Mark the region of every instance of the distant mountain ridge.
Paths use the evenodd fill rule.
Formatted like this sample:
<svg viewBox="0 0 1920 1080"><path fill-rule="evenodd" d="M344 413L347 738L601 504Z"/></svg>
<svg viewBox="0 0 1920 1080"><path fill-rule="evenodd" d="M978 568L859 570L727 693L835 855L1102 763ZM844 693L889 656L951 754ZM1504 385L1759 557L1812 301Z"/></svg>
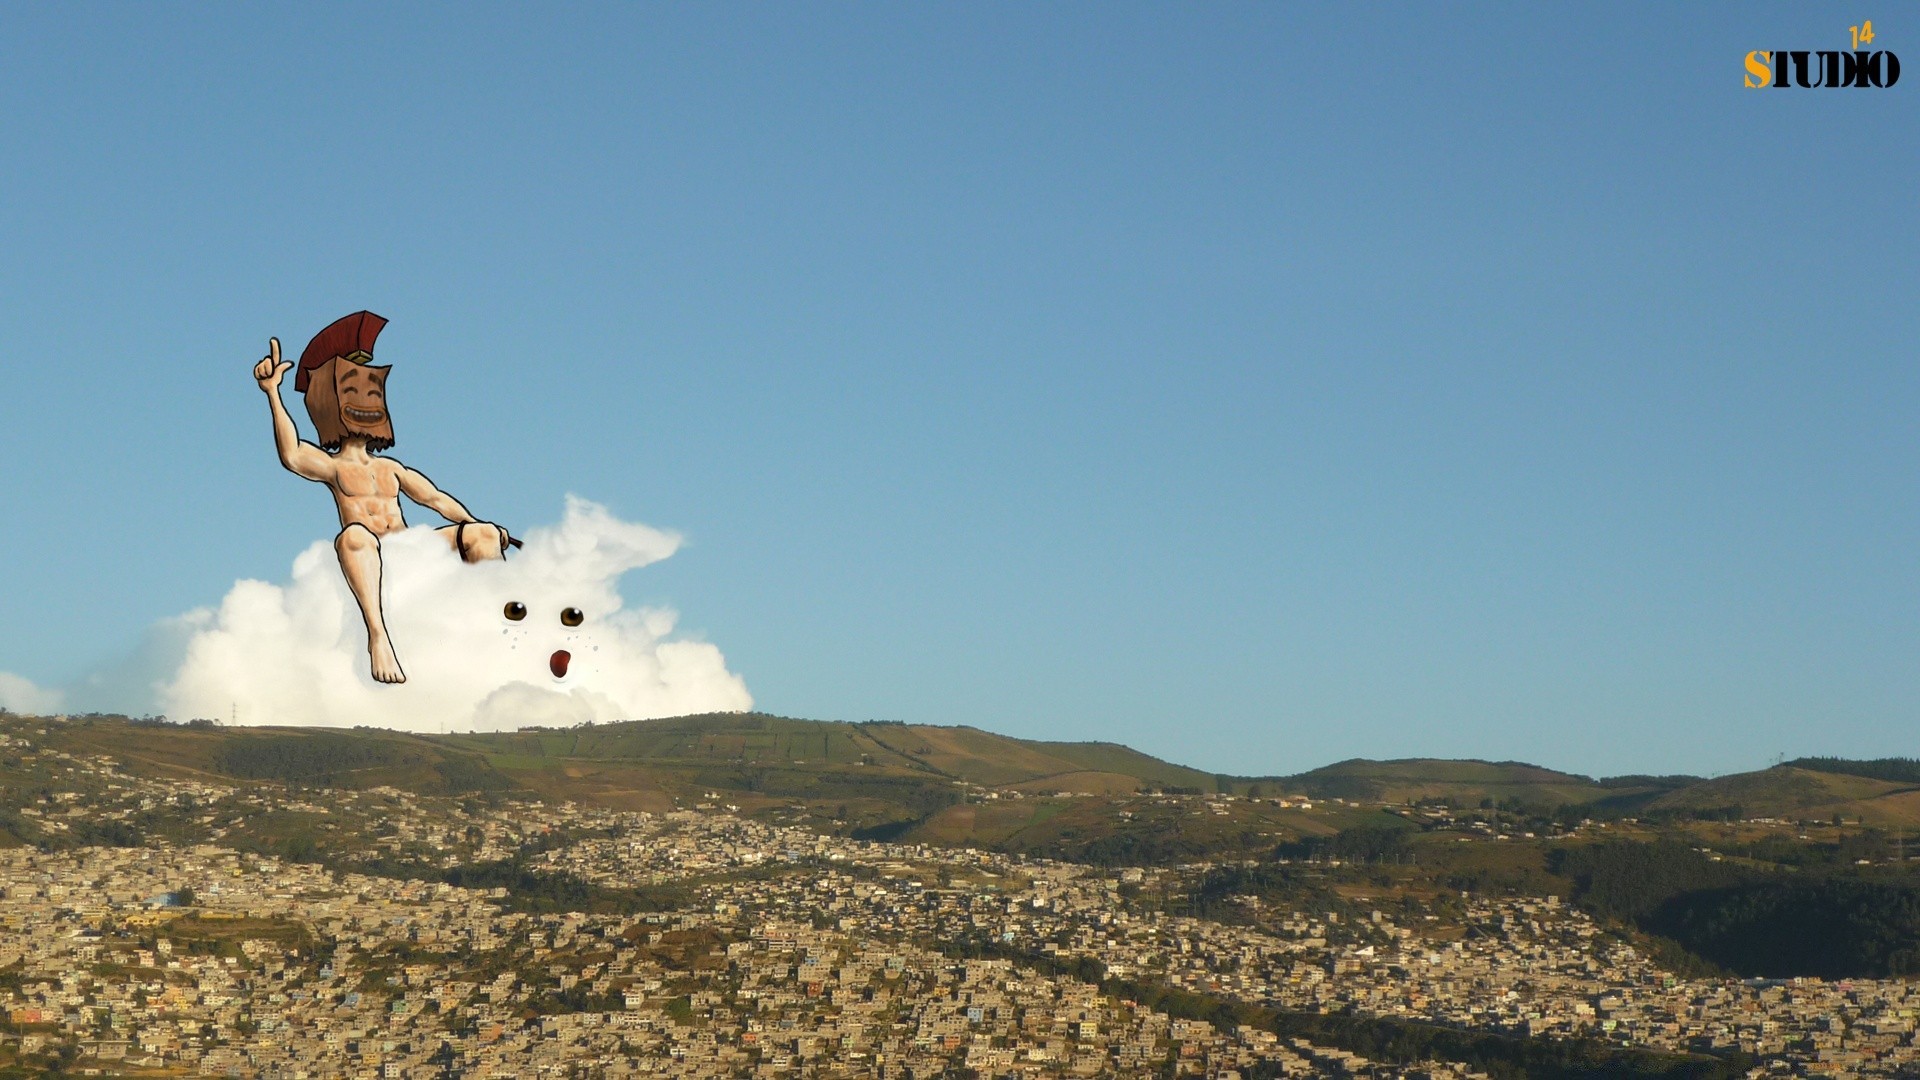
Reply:
<svg viewBox="0 0 1920 1080"><path fill-rule="evenodd" d="M551 797L639 807L671 806L674 799L724 792L743 800L838 800L880 815L886 805L919 816L953 802L956 791L969 786L1023 795L1070 794L1122 796L1144 791L1406 803L1432 802L1553 809L1590 807L1594 813L1839 817L1897 826L1920 825L1920 760L1807 758L1773 768L1715 778L1646 775L1597 779L1522 762L1469 759L1350 759L1289 776L1226 776L1168 762L1117 743L1026 740L973 727L796 719L761 713L726 713L578 727L475 734L425 735L375 729L239 728L170 725L103 717L76 718L57 729L74 749L125 757L177 774L364 787L386 785L429 793L524 790Z"/></svg>

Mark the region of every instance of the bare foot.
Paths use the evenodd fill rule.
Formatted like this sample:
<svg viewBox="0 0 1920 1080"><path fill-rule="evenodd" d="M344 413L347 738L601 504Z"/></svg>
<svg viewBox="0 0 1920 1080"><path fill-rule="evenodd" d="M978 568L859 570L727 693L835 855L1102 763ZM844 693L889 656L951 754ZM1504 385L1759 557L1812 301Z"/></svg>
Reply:
<svg viewBox="0 0 1920 1080"><path fill-rule="evenodd" d="M384 637L370 642L369 651L373 678L378 682L388 684L405 683L405 675L389 642Z"/></svg>

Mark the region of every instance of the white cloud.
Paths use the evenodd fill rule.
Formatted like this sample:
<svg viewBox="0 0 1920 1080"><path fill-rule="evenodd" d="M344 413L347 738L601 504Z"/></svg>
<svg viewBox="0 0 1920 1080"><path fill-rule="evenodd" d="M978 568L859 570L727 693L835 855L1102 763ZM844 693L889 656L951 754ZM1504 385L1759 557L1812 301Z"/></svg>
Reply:
<svg viewBox="0 0 1920 1080"><path fill-rule="evenodd" d="M555 726L750 708L752 697L713 644L670 638L677 615L664 609L624 610L616 585L621 574L672 555L679 537L616 518L600 506L569 495L562 523L528 533L525 549L502 561L465 565L432 528L415 528L382 539L384 611L407 682L396 686L377 685L370 677L363 624L328 541L317 542L294 560L291 582L238 581L213 612L192 613L174 622L189 634L178 670L158 685L157 710L178 721L202 716L252 725L367 725L417 731L504 729L528 725ZM552 674L550 659L562 649L571 656L564 678ZM528 614L516 623L502 615L508 602L524 603ZM563 626L560 613L571 606L586 616L578 627Z"/></svg>
<svg viewBox="0 0 1920 1080"><path fill-rule="evenodd" d="M59 691L43 688L22 677L0 670L0 710L29 715L44 715L57 713L62 706L63 696Z"/></svg>

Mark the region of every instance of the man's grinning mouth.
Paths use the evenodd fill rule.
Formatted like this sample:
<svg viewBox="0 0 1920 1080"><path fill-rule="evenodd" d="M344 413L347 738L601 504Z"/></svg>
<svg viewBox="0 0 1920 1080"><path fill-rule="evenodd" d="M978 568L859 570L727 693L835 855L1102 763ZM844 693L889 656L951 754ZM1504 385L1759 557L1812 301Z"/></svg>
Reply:
<svg viewBox="0 0 1920 1080"><path fill-rule="evenodd" d="M377 410L372 411L355 409L348 407L343 410L348 419L362 423L373 423L383 419L384 413Z"/></svg>

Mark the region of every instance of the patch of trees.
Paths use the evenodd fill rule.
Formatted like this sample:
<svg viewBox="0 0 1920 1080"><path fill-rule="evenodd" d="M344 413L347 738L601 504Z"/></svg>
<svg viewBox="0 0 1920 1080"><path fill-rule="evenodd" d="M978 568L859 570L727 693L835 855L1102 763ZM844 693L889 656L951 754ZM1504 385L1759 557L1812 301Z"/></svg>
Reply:
<svg viewBox="0 0 1920 1080"><path fill-rule="evenodd" d="M365 769L416 764L426 759L422 753L386 741L329 733L238 739L220 748L215 757L215 765L229 775L251 779L329 783L339 774Z"/></svg>
<svg viewBox="0 0 1920 1080"><path fill-rule="evenodd" d="M320 853L318 842L310 830L302 829L289 834L264 836L252 842L240 842L235 845L244 850L253 850L278 857L290 862L301 863L322 863L326 861Z"/></svg>
<svg viewBox="0 0 1920 1080"><path fill-rule="evenodd" d="M555 987L533 996L524 1010L534 1018L565 1013L598 1012L617 1012L624 1009L624 995L611 990L595 991L590 983L579 983L564 989Z"/></svg>
<svg viewBox="0 0 1920 1080"><path fill-rule="evenodd" d="M146 846L147 833L136 824L120 820L98 821L83 818L70 820L69 827L62 832L53 832L29 823L19 815L10 811L0 811L0 828L25 842L30 838L35 848L43 853L85 847L112 847L129 848Z"/></svg>
<svg viewBox="0 0 1920 1080"><path fill-rule="evenodd" d="M1757 873L1734 864L1713 861L1695 849L1676 842L1607 841L1555 848L1549 855L1549 869L1574 882L1573 899L1595 915L1625 921L1638 921L1673 897L1688 892L1744 884L1754 880Z"/></svg>
<svg viewBox="0 0 1920 1080"><path fill-rule="evenodd" d="M660 730L726 732L764 732L776 725L811 724L809 721L756 712L742 713L709 713L639 722L629 722L623 726L630 728L642 727Z"/></svg>
<svg viewBox="0 0 1920 1080"><path fill-rule="evenodd" d="M1599 778L1596 782L1599 786L1607 788L1651 788L1669 790L1686 787L1702 782L1704 778L1686 774L1653 775L1649 774L1630 774L1626 775Z"/></svg>
<svg viewBox="0 0 1920 1080"><path fill-rule="evenodd" d="M1574 899L1594 914L1631 924L1648 933L1672 940L1689 952L1734 973L1751 977L1892 977L1920 975L1920 885L1906 880L1880 881L1836 874L1771 873L1711 859L1680 843L1615 841L1557 849L1549 858L1554 871L1574 881Z"/></svg>
<svg viewBox="0 0 1920 1080"><path fill-rule="evenodd" d="M1359 800L1372 800L1381 798L1386 785L1370 778L1341 775L1326 776L1309 773L1286 778L1288 789L1303 792L1317 799L1341 798Z"/></svg>
<svg viewBox="0 0 1920 1080"><path fill-rule="evenodd" d="M1174 832L1129 830L1092 838L1076 845L1061 844L1061 854L1046 857L1066 858L1099 866L1156 866L1198 861L1208 857L1212 852L1210 845L1197 839Z"/></svg>
<svg viewBox="0 0 1920 1080"><path fill-rule="evenodd" d="M504 905L511 910L537 914L568 912L621 914L681 910L692 898L683 890L675 887L619 888L597 885L570 874L536 871L525 858L517 857L443 869L420 862L387 859L330 864L334 869L407 880L435 881L473 890L507 889Z"/></svg>
<svg viewBox="0 0 1920 1080"><path fill-rule="evenodd" d="M478 755L451 755L434 765L434 770L444 782L448 794L511 790L515 786L510 778L499 772Z"/></svg>
<svg viewBox="0 0 1920 1080"><path fill-rule="evenodd" d="M1827 876L1809 880L1785 878L1684 894L1668 900L1642 920L1646 928L1677 940L1691 950L1742 975L1768 977L1816 976L1828 979L1855 977L1902 977L1920 975L1920 886Z"/></svg>
<svg viewBox="0 0 1920 1080"><path fill-rule="evenodd" d="M418 747L401 744L388 739L327 732L235 739L215 752L214 765L226 774L242 778L332 786L354 773L378 769L420 769L413 782L401 785L450 794L508 791L515 787L511 779L494 769L481 755L456 753L440 756Z"/></svg>
<svg viewBox="0 0 1920 1080"><path fill-rule="evenodd" d="M1194 832L1177 819L1171 821L1147 819L1112 828L1101 826L1083 832L1081 827L1068 827L1053 835L1030 837L1020 832L993 846L997 851L1104 866L1164 866L1195 862L1231 854L1251 855L1264 851L1270 837L1252 829Z"/></svg>
<svg viewBox="0 0 1920 1080"><path fill-rule="evenodd" d="M1389 825L1362 825L1345 829L1332 836L1310 836L1277 845L1273 850L1274 858L1305 859L1338 859L1352 861L1382 861L1400 858L1411 853L1410 837L1414 829Z"/></svg>
<svg viewBox="0 0 1920 1080"><path fill-rule="evenodd" d="M1725 853L1788 866L1813 869L1833 868L1851 865L1860 860L1883 863L1895 853L1895 842L1881 829L1842 833L1835 841L1806 841L1773 835L1748 843L1722 841L1717 848Z"/></svg>
<svg viewBox="0 0 1920 1080"><path fill-rule="evenodd" d="M1270 863L1253 865L1225 865L1210 869L1182 898L1174 900L1171 909L1183 914L1236 921L1235 900L1244 897L1253 897L1274 906L1300 910L1331 911L1346 915L1352 912L1352 905L1323 883L1317 874L1312 880L1301 873L1300 868Z"/></svg>
<svg viewBox="0 0 1920 1080"><path fill-rule="evenodd" d="M506 888L509 908L539 914L560 912L625 913L677 910L686 898L677 891L661 889L613 888L597 885L565 873L536 872L523 860L511 859L465 865L445 870L438 876L449 885L472 889Z"/></svg>
<svg viewBox="0 0 1920 1080"><path fill-rule="evenodd" d="M857 840L880 843L891 843L922 823L926 818L911 818L884 822L851 830L850 836Z"/></svg>
<svg viewBox="0 0 1920 1080"><path fill-rule="evenodd" d="M1644 812L1640 816L1644 821L1655 824L1663 824L1683 822L1718 822L1735 823L1745 820L1748 816L1747 808L1743 804L1731 803L1721 805L1661 808Z"/></svg>
<svg viewBox="0 0 1920 1080"><path fill-rule="evenodd" d="M791 798L849 801L867 799L898 805L921 818L961 802L962 797L948 781L930 781L914 776L876 775L855 770L826 772L797 768L755 765L740 768L702 769L693 774L693 782L701 787L738 790Z"/></svg>
<svg viewBox="0 0 1920 1080"><path fill-rule="evenodd" d="M146 839L144 832L131 824L119 820L99 821L81 819L71 821L66 838L72 847L104 846L130 848L144 846Z"/></svg>
<svg viewBox="0 0 1920 1080"><path fill-rule="evenodd" d="M1789 767L1834 774L1848 775L1900 783L1920 783L1920 759L1901 757L1865 760L1856 760L1833 757L1804 757L1783 763Z"/></svg>

